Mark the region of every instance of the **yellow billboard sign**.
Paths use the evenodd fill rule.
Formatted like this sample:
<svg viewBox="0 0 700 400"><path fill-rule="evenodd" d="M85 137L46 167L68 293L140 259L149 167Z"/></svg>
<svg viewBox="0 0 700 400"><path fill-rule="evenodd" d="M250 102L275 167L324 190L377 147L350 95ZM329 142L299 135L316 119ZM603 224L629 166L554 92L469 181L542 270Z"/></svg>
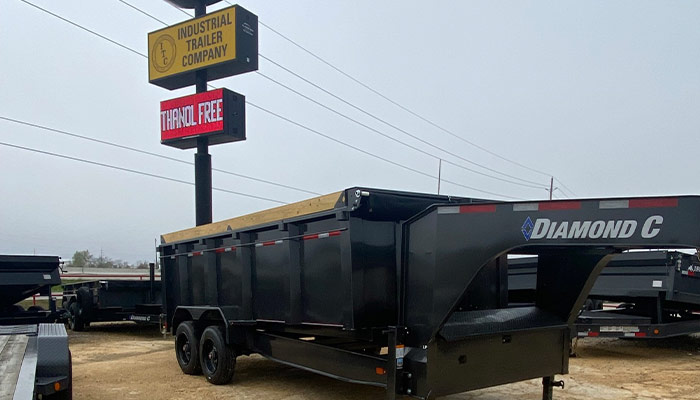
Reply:
<svg viewBox="0 0 700 400"><path fill-rule="evenodd" d="M257 70L258 59L257 52L257 16L236 5L156 31L148 33L149 82L171 90L195 84L195 71L207 69L207 81L251 71Z"/></svg>

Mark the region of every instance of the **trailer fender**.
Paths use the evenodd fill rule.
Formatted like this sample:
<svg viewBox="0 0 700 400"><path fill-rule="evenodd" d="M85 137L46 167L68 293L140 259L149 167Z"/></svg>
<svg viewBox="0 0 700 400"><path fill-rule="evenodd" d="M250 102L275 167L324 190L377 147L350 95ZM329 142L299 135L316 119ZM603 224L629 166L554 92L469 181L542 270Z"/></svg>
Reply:
<svg viewBox="0 0 700 400"><path fill-rule="evenodd" d="M204 330L207 326L216 325L220 325L224 329L226 342L231 344L228 326L229 326L229 323L220 307L201 307L185 306L183 307L177 307L175 311L171 328L173 333L176 331L178 325L182 322L189 320L193 321L200 332Z"/></svg>

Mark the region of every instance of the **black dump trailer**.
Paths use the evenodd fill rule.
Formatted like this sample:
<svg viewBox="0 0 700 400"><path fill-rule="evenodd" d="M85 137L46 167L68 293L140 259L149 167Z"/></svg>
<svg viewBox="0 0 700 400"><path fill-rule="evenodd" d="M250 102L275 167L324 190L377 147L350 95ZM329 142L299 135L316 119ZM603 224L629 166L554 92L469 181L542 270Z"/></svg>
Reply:
<svg viewBox="0 0 700 400"><path fill-rule="evenodd" d="M54 321L60 317L55 308L55 303L51 297L51 285L60 284L59 271L60 261L58 257L37 256L0 255L0 307L2 311L0 322L0 399L31 400L39 398L49 400L70 400L72 396L72 368L67 334L63 323L44 323ZM50 300L50 310L21 308L16 303L36 293L48 296Z"/></svg>
<svg viewBox="0 0 700 400"><path fill-rule="evenodd" d="M54 322L60 320L63 316L62 310L57 310L55 300L50 293L53 285L60 285L61 281L59 273L60 258L52 256L0 255L0 325L34 324L42 322ZM47 297L49 302L48 310L38 306L30 306L25 309L18 303L36 294Z"/></svg>
<svg viewBox="0 0 700 400"><path fill-rule="evenodd" d="M62 305L68 314L70 328L75 331L82 331L93 322L120 321L132 321L144 323L160 324L162 315L161 286L161 281L155 279L155 266L152 262L150 266L150 275L149 280L128 280L116 279L87 281L63 285L63 294Z"/></svg>
<svg viewBox="0 0 700 400"><path fill-rule="evenodd" d="M606 337L663 338L700 332L700 261L697 254L689 254L677 251L656 250L648 251L628 252L615 256L601 272L589 294L589 298L576 321L574 335L580 337ZM509 260L509 294L511 302L520 303L534 302L536 292L537 258L528 257ZM602 309L603 302L615 304L616 309Z"/></svg>
<svg viewBox="0 0 700 400"><path fill-rule="evenodd" d="M176 356L182 371L191 375L203 372L209 382L221 385L231 380L237 356L258 353L275 361L342 380L386 388L388 400L402 394L424 399L539 377L543 378L543 399L551 399L553 386L563 386L553 376L567 373L571 328L597 276L613 255L632 248L697 248L700 242L700 196L529 202L499 202L354 187L331 195L165 235L160 246L166 320L175 338ZM508 305L508 254L538 255L535 302L520 306Z"/></svg>

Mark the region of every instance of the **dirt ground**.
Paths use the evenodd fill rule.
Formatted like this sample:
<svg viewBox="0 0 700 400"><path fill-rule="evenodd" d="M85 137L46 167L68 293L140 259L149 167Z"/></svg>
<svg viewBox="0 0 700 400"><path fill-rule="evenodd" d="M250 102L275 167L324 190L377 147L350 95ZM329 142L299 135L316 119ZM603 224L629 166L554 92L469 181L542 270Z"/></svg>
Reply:
<svg viewBox="0 0 700 400"><path fill-rule="evenodd" d="M208 384L202 376L188 376L181 373L174 357L172 336L165 339L153 326L138 326L131 323L93 324L88 332L70 333L70 347L73 355L74 395L75 400L92 399L148 400L171 399L281 399L290 400L313 399L384 399L383 390L367 386L346 383L282 365L257 356L238 358L234 380L230 385L216 386ZM700 335L660 341L637 341L585 338L577 343L578 356L570 360L570 374L562 377L566 384L564 391L555 387L555 399L700 399L700 392L695 386L700 368ZM540 380L533 380L445 397L450 400L465 399L484 400L541 399Z"/></svg>

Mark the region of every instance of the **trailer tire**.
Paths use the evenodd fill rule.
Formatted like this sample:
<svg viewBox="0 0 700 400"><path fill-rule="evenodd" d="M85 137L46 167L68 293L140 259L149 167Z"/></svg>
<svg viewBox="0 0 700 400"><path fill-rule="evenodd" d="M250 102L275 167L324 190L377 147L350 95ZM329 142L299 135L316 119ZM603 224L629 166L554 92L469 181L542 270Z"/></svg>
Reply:
<svg viewBox="0 0 700 400"><path fill-rule="evenodd" d="M85 287L81 287L76 291L77 297L77 301L83 314L89 313L93 308L93 301L92 294L89 288Z"/></svg>
<svg viewBox="0 0 700 400"><path fill-rule="evenodd" d="M192 321L186 321L179 324L175 336L175 348L177 361L183 373L190 375L197 375L201 374L201 369L199 353L200 344L198 335Z"/></svg>
<svg viewBox="0 0 700 400"><path fill-rule="evenodd" d="M70 305L69 314L69 326L71 330L77 332L84 331L85 327L84 321L81 315L81 310L79 305L76 301Z"/></svg>
<svg viewBox="0 0 700 400"><path fill-rule="evenodd" d="M232 380L234 373L236 361L236 353L232 347L227 345L225 342L223 329L218 326L210 326L205 329L201 339L200 348L200 356L202 371L206 377L208 382L217 385L227 384Z"/></svg>

